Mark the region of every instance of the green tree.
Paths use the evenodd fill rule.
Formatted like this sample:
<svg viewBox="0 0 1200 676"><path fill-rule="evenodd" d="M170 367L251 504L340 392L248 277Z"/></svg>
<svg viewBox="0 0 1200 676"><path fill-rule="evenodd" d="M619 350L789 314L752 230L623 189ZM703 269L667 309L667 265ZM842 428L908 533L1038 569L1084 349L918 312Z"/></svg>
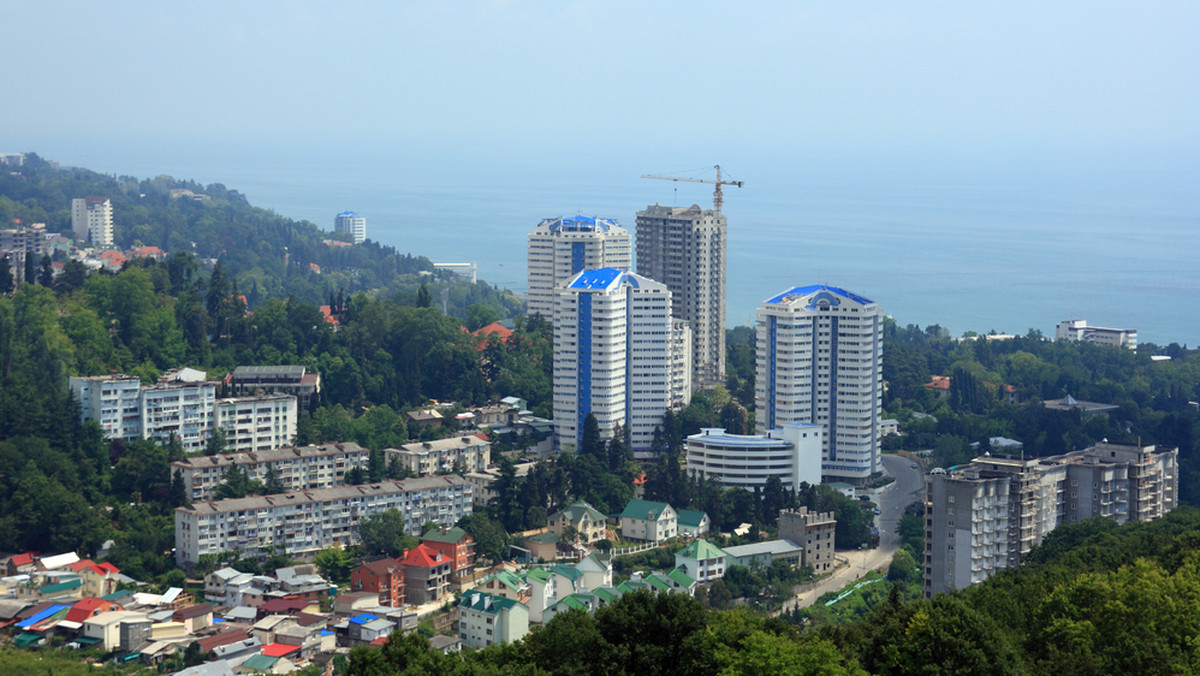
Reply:
<svg viewBox="0 0 1200 676"><path fill-rule="evenodd" d="M495 562L503 561L507 556L508 552L509 537L500 523L488 516L485 511L475 511L459 519L457 526L462 528L474 538L478 555L485 557Z"/></svg>
<svg viewBox="0 0 1200 676"><path fill-rule="evenodd" d="M368 554L383 554L394 558L400 556L404 550L416 547L419 542L413 537L404 533L404 516L399 510L392 508L363 518L359 520L357 530L364 549Z"/></svg>
<svg viewBox="0 0 1200 676"><path fill-rule="evenodd" d="M354 558L350 553L339 547L330 547L317 552L314 556L313 562L325 577L335 581L348 581L350 571L354 564Z"/></svg>
<svg viewBox="0 0 1200 676"><path fill-rule="evenodd" d="M466 324L469 331L474 331L495 322L499 320L498 314L492 307L479 303L474 303L467 310Z"/></svg>

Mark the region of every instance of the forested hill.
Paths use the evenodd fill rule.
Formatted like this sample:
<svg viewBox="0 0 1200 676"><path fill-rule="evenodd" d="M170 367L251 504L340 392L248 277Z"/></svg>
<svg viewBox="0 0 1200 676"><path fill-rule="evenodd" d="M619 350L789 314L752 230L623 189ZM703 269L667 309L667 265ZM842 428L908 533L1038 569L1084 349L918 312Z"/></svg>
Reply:
<svg viewBox="0 0 1200 676"><path fill-rule="evenodd" d="M219 259L227 272L233 274L252 308L270 298L293 297L319 305L327 302L331 294L377 289L414 294L419 282L415 275L435 270L430 260L371 242L353 246L328 245L325 241L340 238L309 222L291 220L272 211L252 206L242 194L219 183L204 185L163 175L153 179L106 175L81 168L64 168L29 152L22 167L7 167L0 177L0 223L7 225L18 219L25 223L45 222L49 232L71 233L71 199L92 195L107 196L112 203L116 247L155 246L169 253L184 251L203 259ZM482 302L495 308L501 316L512 316L521 305L512 295L457 289L450 301ZM172 197L171 190L186 190L208 198Z"/></svg>

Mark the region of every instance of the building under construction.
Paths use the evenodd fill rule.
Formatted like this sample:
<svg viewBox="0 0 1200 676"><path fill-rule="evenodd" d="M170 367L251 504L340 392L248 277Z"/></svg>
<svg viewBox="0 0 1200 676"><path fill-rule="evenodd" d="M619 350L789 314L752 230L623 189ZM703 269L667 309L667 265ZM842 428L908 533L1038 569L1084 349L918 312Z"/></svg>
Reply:
<svg viewBox="0 0 1200 676"><path fill-rule="evenodd" d="M925 518L924 589L926 597L949 589L962 588L981 581L1000 569L1014 567L1058 525L1095 517L1110 518L1118 522L1154 520L1177 505L1177 449L1159 449L1149 446L1102 443L1082 451L1044 458L1024 459L984 456L949 471L937 469L926 477Z"/></svg>

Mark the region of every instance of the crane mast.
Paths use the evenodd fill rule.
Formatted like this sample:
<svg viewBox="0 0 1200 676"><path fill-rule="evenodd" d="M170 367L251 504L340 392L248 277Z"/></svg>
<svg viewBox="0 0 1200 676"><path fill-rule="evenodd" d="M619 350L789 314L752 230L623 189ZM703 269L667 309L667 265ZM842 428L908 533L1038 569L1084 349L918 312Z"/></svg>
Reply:
<svg viewBox="0 0 1200 676"><path fill-rule="evenodd" d="M643 174L641 178L700 183L715 184L713 200L714 211L720 214L723 204L723 196L722 185L731 185L739 188L744 186L744 181L738 181L722 180L721 175L721 168L718 164L713 166L716 171L716 180L693 178Z"/></svg>

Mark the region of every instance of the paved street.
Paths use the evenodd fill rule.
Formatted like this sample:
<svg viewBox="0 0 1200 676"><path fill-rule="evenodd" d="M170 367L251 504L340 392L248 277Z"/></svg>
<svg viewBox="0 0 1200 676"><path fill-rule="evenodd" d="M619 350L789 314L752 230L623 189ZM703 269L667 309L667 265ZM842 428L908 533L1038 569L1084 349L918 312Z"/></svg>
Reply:
<svg viewBox="0 0 1200 676"><path fill-rule="evenodd" d="M912 460L898 455L886 454L881 456L885 471L897 480L881 490L874 500L882 512L875 520L880 533L880 546L874 549L843 551L837 553L837 559L846 563L814 588L797 596L784 604L783 610L809 606L825 593L838 590L862 576L867 570L884 569L890 564L893 555L900 545L901 539L894 531L906 505L920 498L923 487L923 472L920 468L912 469Z"/></svg>

